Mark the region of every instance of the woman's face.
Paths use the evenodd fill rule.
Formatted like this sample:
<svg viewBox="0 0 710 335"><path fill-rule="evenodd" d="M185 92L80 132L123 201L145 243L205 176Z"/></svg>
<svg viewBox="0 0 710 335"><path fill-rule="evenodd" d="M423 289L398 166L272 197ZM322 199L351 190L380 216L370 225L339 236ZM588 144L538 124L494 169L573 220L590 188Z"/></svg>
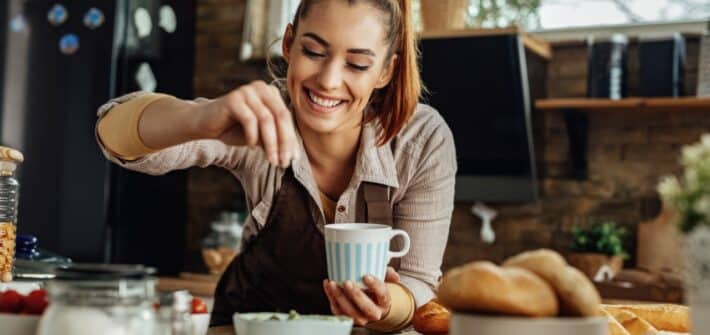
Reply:
<svg viewBox="0 0 710 335"><path fill-rule="evenodd" d="M284 40L284 54L288 62L287 83L297 122L302 131L313 131L319 133L333 133L350 130L359 127L366 106L374 89L386 86L390 79L395 57L391 58L384 67L389 46L385 42L384 13L368 4L362 2L351 5L341 0L327 0L318 2L311 7L304 18L298 23L298 31L293 31L288 27Z"/></svg>

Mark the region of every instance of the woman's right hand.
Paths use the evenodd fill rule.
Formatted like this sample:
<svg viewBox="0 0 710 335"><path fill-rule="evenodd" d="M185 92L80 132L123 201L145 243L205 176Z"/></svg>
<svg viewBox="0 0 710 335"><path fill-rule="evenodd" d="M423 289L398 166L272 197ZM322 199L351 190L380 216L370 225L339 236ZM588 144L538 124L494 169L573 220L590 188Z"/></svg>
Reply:
<svg viewBox="0 0 710 335"><path fill-rule="evenodd" d="M263 149L267 158L271 164L286 167L300 154L292 116L285 104L278 89L261 81L255 81L238 88L221 97L199 107L194 126L204 137L218 139L229 145L238 145L259 146Z"/></svg>

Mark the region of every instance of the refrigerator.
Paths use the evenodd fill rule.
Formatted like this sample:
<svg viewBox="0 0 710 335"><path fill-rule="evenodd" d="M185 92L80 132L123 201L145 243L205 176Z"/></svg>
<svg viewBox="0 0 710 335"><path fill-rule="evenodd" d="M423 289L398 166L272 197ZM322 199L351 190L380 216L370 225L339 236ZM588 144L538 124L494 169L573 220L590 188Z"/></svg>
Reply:
<svg viewBox="0 0 710 335"><path fill-rule="evenodd" d="M196 0L113 0L93 1L5 0L0 5L0 57L0 145L16 148L24 153L26 159L16 174L21 184L18 217L18 232L37 235L40 247L69 257L78 262L138 263L157 267L161 274L174 274L181 270L185 252L187 212L186 171L175 171L163 176L151 176L129 171L107 161L97 145L94 132L98 107L113 97L139 90L163 92L182 98L192 98Z"/></svg>

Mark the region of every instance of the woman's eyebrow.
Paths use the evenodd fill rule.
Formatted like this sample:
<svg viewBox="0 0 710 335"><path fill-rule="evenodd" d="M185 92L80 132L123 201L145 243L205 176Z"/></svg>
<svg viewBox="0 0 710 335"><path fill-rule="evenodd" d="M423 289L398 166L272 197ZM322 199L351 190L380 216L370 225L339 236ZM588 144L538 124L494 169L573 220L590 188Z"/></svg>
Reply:
<svg viewBox="0 0 710 335"><path fill-rule="evenodd" d="M314 33L310 32L303 33L303 37L307 37L312 39L327 48L331 46L330 45L326 40ZM364 48L351 48L346 50L349 53L362 54L374 57L377 55L372 50Z"/></svg>

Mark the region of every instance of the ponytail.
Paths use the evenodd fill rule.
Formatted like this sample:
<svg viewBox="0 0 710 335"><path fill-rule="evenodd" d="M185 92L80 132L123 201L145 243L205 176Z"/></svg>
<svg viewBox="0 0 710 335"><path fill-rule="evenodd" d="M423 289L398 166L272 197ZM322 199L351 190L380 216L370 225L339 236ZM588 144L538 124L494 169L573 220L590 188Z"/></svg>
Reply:
<svg viewBox="0 0 710 335"><path fill-rule="evenodd" d="M377 119L381 126L378 138L378 145L383 145L397 135L406 124L413 113L419 100L423 87L421 82L418 64L419 52L414 30L411 0L389 0L392 7L390 39L391 43L389 55L386 60L387 63L393 55L397 55L397 59L390 83L381 89L373 93L370 106L372 111L366 118L365 123Z"/></svg>

